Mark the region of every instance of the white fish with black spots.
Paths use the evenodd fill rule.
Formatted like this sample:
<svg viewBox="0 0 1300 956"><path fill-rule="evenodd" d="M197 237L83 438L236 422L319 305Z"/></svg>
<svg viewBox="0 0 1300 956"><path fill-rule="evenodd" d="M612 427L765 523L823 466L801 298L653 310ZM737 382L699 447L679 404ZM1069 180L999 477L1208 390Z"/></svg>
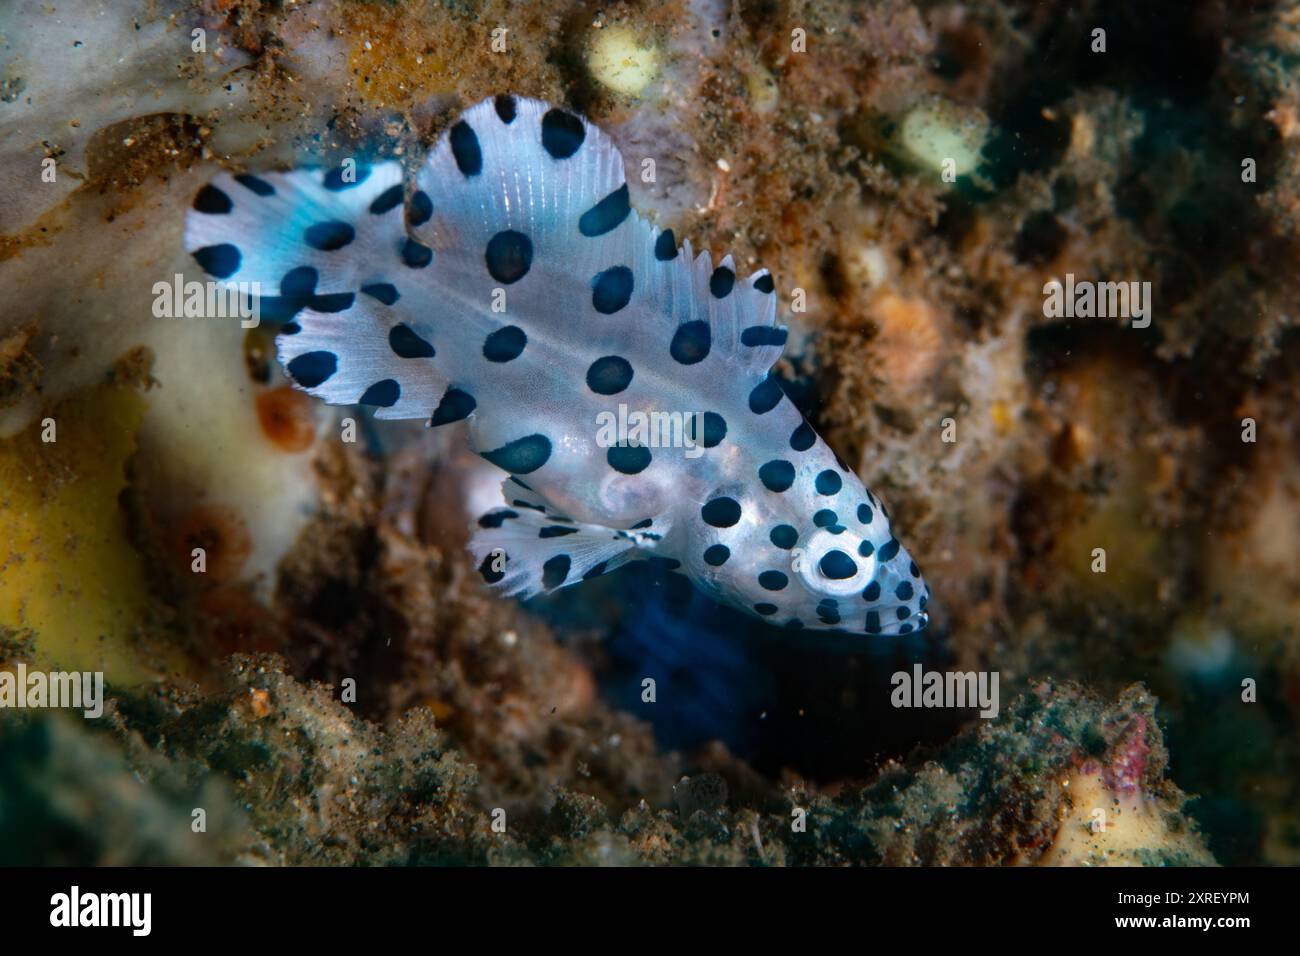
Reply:
<svg viewBox="0 0 1300 956"><path fill-rule="evenodd" d="M263 314L290 318L278 340L279 357L298 386L330 403L371 405L379 418L426 418L433 426L466 419L473 450L508 473L501 506L482 516L470 546L485 581L505 593L527 596L571 585L639 558L662 558L713 596L778 625L886 634L908 633L926 626L929 592L915 563L892 532L885 508L804 421L769 371L782 353L787 331L777 323L774 281L765 269L741 279L730 256L717 263L644 220L630 206L621 154L601 131L569 111L523 97L497 96L466 111L439 141L408 188L396 161L345 169L219 177L199 192L187 220L185 245L208 275L227 283L254 282L280 293L263 301ZM691 423L682 448L634 442L610 446L599 423L619 414L675 413Z"/></svg>

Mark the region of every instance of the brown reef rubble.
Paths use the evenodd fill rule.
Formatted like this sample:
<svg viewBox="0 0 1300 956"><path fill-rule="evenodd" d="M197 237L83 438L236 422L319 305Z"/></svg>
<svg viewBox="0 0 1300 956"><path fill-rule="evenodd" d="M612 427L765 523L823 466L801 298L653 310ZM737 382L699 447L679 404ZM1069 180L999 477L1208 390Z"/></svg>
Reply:
<svg viewBox="0 0 1300 956"><path fill-rule="evenodd" d="M1 181L0 284L10 302L0 329L0 564L1 658L79 667L87 651L57 631L84 629L123 667L107 726L90 730L55 717L0 718L0 775L33 807L63 789L98 807L113 839L90 840L86 821L52 803L32 831L68 835L66 862L839 864L1190 863L1225 862L1295 862L1300 664L1296 418L1300 349L1293 328L1300 273L1300 94L1291 64L1300 48L1296 2L1156 4L1149 17L1078 3L741 0L734 3L205 2L142 6L141 55L88 100L73 85L44 100L39 66L20 58L0 81L5 169L56 156L63 179L45 194L16 172ZM662 753L649 725L601 695L605 656L595 624L561 634L533 611L488 597L463 554L465 464L456 437L380 425L356 445L339 440L339 417L301 406L253 333L151 317L147 282L185 270L177 237L186 199L216 168L259 169L368 151L414 163L460 107L505 89L574 105L661 172L637 204L695 244L774 271L792 338L781 370L801 407L905 527L935 592L935 630L955 668L1000 670L1009 700L1001 716L913 752L887 752L846 780L759 773L718 744L690 753ZM950 184L898 145L903 120L933 97L986 121L977 173ZM1063 276L1150 281L1154 324L1044 315L1044 283ZM657 72L633 92L603 84L589 57L595 32L623 28L658 53ZM70 423L62 452L43 451L35 436L51 409ZM85 600L74 617L35 594L51 579ZM211 841L176 836L200 801L209 811ZM196 585L186 561L197 541L212 550L211 575ZM213 56L194 62L186 44L193 24L209 30ZM62 483L89 500L122 504L88 522ZM93 772L135 796L121 802L81 784ZM42 280L71 259L72 298ZM1089 51L1095 24L1107 26L1110 52ZM40 119L2 111L34 95ZM1170 84L1167 55L1182 56L1182 87ZM112 567L113 589L90 587L95 569ZM1243 703L1242 680L1257 681L1261 703ZM489 45L496 27L509 28L506 54Z"/></svg>

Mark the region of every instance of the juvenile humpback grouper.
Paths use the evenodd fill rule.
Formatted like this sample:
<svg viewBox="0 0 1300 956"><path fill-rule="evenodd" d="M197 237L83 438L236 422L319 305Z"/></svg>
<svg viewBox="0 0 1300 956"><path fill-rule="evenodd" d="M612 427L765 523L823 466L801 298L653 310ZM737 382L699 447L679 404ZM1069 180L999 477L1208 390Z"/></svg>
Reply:
<svg viewBox="0 0 1300 956"><path fill-rule="evenodd" d="M280 360L299 387L331 403L372 405L378 418L425 418L434 426L466 419L473 450L507 472L501 505L481 516L470 546L484 580L504 593L528 596L581 582L639 558L662 558L710 595L778 625L884 634L906 634L926 626L929 593L917 565L895 536L886 509L805 422L771 373L788 335L776 321L776 287L767 269L739 278L731 255L715 263L631 209L622 156L607 136L573 112L530 99L502 94L466 110L431 151L408 190L399 163L219 177L199 191L186 220L185 247L213 279L279 291L261 309L288 319L277 341ZM674 447L642 433L612 441L598 423L630 412L676 414L690 424Z"/></svg>

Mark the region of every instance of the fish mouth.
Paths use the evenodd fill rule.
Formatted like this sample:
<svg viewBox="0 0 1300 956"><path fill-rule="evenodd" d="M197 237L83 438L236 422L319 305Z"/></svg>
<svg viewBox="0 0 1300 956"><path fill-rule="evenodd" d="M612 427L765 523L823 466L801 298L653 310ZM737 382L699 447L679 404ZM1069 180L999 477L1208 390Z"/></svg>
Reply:
<svg viewBox="0 0 1300 956"><path fill-rule="evenodd" d="M879 567L872 582L863 592L863 598L867 601L864 628L868 634L888 636L906 635L920 631L928 626L931 617L927 608L930 598L930 590L911 555L902 547Z"/></svg>
<svg viewBox="0 0 1300 956"><path fill-rule="evenodd" d="M930 620L929 611L910 612L906 619L897 619L895 614L893 620L888 619L890 612L873 608L867 612L864 630L870 635L887 637L902 636L919 632L928 626Z"/></svg>

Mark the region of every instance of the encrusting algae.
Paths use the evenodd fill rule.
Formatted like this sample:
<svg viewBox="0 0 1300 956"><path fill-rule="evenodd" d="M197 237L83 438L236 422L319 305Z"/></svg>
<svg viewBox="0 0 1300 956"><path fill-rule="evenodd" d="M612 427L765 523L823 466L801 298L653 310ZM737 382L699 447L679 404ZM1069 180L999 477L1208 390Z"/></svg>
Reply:
<svg viewBox="0 0 1300 956"><path fill-rule="evenodd" d="M1294 0L1235 15L1207 2L1116 11L1101 3L1045 3L1024 17L1000 4L679 2L639 5L390 2L125 4L110 16L80 16L77 1L0 22L9 52L0 79L0 207L0 666L104 670L110 699L99 722L43 712L0 711L0 851L9 863L1183 865L1295 862L1299 649L1295 621L1297 339L1290 328L1300 286L1299 90L1285 79L1296 48ZM693 248L730 252L737 276L772 275L776 322L790 330L772 387L886 507L930 584L928 636L881 644L803 642L702 600L665 567L628 568L528 605L490 594L464 544L502 476L462 453L465 436L312 401L278 370L275 337L318 289L263 290L283 300L260 323L154 313L153 283L205 279L183 248L184 217L202 186L223 174L269 178L286 168L397 165L408 181L471 105L507 94L546 101L606 132L623 156L629 208ZM916 664L1001 675L1000 716L892 710L888 675ZM1047 314L1044 289L1064 279L1151 283L1151 320ZM1091 49L1094 22L1127 39L1100 59ZM189 839L188 810L202 799L212 840Z"/></svg>

